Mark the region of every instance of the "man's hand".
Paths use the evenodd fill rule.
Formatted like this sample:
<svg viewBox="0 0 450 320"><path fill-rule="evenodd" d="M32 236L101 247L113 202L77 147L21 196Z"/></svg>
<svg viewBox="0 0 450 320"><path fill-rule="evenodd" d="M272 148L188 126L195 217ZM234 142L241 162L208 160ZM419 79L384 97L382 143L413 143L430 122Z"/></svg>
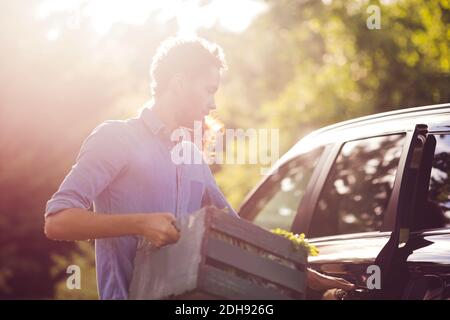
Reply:
<svg viewBox="0 0 450 320"><path fill-rule="evenodd" d="M143 214L140 216L140 220L139 224L140 234L144 237L150 242L152 246L156 248L160 248L166 245L170 244L175 243L179 240L180 236L180 232L175 225L175 218L173 214L166 212L168 213L163 213Z"/></svg>
<svg viewBox="0 0 450 320"><path fill-rule="evenodd" d="M310 289L317 291L325 291L331 289L341 289L347 291L353 290L355 287L355 285L342 278L338 278L325 275L308 268L307 271L307 284Z"/></svg>

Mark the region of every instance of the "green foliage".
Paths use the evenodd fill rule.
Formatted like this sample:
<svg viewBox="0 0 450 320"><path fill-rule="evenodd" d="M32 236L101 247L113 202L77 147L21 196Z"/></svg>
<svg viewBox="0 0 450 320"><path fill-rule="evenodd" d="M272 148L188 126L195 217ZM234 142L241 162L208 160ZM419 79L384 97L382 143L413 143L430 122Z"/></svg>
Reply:
<svg viewBox="0 0 450 320"><path fill-rule="evenodd" d="M233 38L226 34L210 32L206 34L224 45L230 67L219 102L227 127L258 128L280 128L280 155L287 151L302 136L316 128L355 117L395 109L448 102L450 101L450 56L449 52L450 34L450 1L440 0L422 1L418 0L374 1L308 1L275 0L267 2L270 9L262 15L243 33ZM228 198L233 199L233 204L240 203L251 187L247 182L262 179L257 170L250 171L225 164L216 175ZM366 11L370 4L379 5L381 12L381 29L369 30L365 24L369 15Z"/></svg>
<svg viewBox="0 0 450 320"><path fill-rule="evenodd" d="M291 232L278 228L271 230L272 233L279 235L291 241L294 246L295 250L305 250L306 253L311 256L316 256L319 254L319 250L313 245L310 244L305 238L305 234L301 233L302 234L295 234Z"/></svg>
<svg viewBox="0 0 450 320"><path fill-rule="evenodd" d="M62 276L60 281L56 283L54 297L55 299L76 300L85 299L94 300L98 299L95 264L94 244L87 242L77 242L77 250L68 256L57 255L53 256L54 265L51 270L54 277L60 273ZM69 265L77 265L80 269L81 289L68 289L66 282L70 274L65 273Z"/></svg>

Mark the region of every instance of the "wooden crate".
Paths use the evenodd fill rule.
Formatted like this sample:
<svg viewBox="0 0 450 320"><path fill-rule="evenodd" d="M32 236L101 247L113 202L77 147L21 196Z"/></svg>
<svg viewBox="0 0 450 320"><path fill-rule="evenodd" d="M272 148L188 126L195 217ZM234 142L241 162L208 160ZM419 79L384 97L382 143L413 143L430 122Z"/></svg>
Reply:
<svg viewBox="0 0 450 320"><path fill-rule="evenodd" d="M307 252L295 250L290 241L244 220L233 217L212 207L207 207L178 221L181 232L181 239L175 244L156 250L146 244L138 248L135 259L135 266L129 293L129 299L303 299L305 295Z"/></svg>

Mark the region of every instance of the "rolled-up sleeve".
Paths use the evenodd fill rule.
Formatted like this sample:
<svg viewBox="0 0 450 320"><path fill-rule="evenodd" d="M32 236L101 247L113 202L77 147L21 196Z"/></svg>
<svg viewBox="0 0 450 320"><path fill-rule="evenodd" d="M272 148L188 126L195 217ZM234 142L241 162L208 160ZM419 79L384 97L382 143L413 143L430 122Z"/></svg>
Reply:
<svg viewBox="0 0 450 320"><path fill-rule="evenodd" d="M123 142L123 136L122 123L118 121L107 121L98 126L86 139L83 143L75 163L65 178L57 191L46 204L45 217L65 209L74 208L88 209L96 197L110 184L126 165L126 146Z"/></svg>

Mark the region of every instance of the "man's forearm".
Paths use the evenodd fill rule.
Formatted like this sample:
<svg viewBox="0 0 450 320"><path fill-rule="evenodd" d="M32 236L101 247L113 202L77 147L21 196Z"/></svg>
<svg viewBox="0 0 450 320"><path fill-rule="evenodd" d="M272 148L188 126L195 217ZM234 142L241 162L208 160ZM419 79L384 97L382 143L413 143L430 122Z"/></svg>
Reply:
<svg viewBox="0 0 450 320"><path fill-rule="evenodd" d="M140 221L142 214L130 214L112 215L99 213L95 213L82 209L75 208L71 209L67 209L47 217L45 223L45 233L50 239L72 241L125 236L130 235L135 235L140 234Z"/></svg>

